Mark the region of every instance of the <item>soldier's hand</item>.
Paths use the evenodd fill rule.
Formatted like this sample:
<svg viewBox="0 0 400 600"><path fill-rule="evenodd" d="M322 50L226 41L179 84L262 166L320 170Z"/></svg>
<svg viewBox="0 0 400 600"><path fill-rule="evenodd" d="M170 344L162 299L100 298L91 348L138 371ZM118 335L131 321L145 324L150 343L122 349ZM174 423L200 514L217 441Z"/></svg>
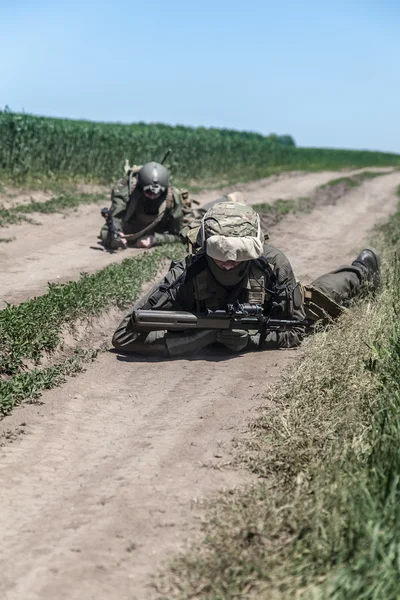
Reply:
<svg viewBox="0 0 400 600"><path fill-rule="evenodd" d="M153 246L155 241L155 237L153 236L148 236L140 239L136 242L135 247L138 248L149 248Z"/></svg>
<svg viewBox="0 0 400 600"><path fill-rule="evenodd" d="M119 232L120 243L122 248L127 248L127 241L125 237L125 234L121 232Z"/></svg>

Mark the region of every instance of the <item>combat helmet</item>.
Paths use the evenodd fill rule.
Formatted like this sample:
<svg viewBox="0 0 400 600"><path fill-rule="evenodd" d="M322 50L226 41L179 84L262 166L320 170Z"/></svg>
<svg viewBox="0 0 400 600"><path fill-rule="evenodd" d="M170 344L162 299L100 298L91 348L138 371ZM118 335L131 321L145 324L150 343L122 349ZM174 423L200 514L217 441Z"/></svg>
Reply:
<svg viewBox="0 0 400 600"><path fill-rule="evenodd" d="M216 204L207 211L202 220L197 242L205 251L210 258L222 261L234 261L241 262L256 259L262 256L264 237L261 231L259 214L250 206L230 201L224 201Z"/></svg>
<svg viewBox="0 0 400 600"><path fill-rule="evenodd" d="M146 196L151 199L157 198L166 191L169 185L170 174L166 168L162 164L155 162L149 162L142 166L137 175L137 184L143 191Z"/></svg>

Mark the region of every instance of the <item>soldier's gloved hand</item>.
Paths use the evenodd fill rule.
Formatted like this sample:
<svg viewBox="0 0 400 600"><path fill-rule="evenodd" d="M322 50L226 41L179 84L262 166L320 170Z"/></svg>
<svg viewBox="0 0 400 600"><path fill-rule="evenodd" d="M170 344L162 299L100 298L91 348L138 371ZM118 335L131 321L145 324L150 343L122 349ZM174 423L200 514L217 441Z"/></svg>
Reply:
<svg viewBox="0 0 400 600"><path fill-rule="evenodd" d="M219 342L226 346L229 349L235 352L239 352L243 350L247 345L250 337L248 331L236 329L230 330L219 330L217 333L217 342Z"/></svg>

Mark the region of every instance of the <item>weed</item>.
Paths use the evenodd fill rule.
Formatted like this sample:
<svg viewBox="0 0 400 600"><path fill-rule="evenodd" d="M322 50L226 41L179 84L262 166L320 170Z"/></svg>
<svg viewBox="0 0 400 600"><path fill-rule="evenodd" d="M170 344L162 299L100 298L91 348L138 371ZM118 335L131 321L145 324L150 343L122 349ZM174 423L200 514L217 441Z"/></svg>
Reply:
<svg viewBox="0 0 400 600"><path fill-rule="evenodd" d="M106 199L103 194L86 194L69 193L53 198L45 202L40 202L32 201L26 204L21 204L8 209L0 207L0 226L18 223L22 221L34 223L32 219L26 216L33 213L50 214L67 210L75 209L81 205L95 203L104 202Z"/></svg>
<svg viewBox="0 0 400 600"><path fill-rule="evenodd" d="M41 369L34 369L28 372L19 374L8 380L0 380L0 413L4 415L8 414L12 408L24 400L29 400L33 401L38 398L45 389L49 389L60 385L65 382L67 376L76 375L84 370L84 363L94 359L98 352L77 350L72 357L70 357L61 363Z"/></svg>
<svg viewBox="0 0 400 600"><path fill-rule="evenodd" d="M359 174L348 177L343 177L334 179L321 186L320 185L321 189L325 189L343 184L348 188L352 188L360 186L364 181L385 175L385 172L380 172L366 171Z"/></svg>

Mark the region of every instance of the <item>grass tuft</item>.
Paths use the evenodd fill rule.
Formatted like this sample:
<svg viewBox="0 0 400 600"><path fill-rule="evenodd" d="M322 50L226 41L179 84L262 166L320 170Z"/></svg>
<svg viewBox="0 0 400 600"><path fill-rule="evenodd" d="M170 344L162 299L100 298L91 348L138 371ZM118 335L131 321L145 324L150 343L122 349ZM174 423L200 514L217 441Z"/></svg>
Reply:
<svg viewBox="0 0 400 600"><path fill-rule="evenodd" d="M84 370L84 363L94 360L97 355L97 351L89 351L77 350L72 356L60 363L40 369L37 368L25 373L21 373L8 380L4 380L0 379L0 414L5 415L9 413L14 407L24 400L29 399L33 401L39 397L44 390L62 385L66 380L66 376L72 376L76 375Z"/></svg>
<svg viewBox="0 0 400 600"><path fill-rule="evenodd" d="M344 185L349 188L359 187L365 180L368 180L385 175L387 173L383 172L365 171L365 172L355 175L348 177L343 177L334 179L321 186L321 190L339 185Z"/></svg>
<svg viewBox="0 0 400 600"><path fill-rule="evenodd" d="M75 209L82 205L94 203L105 202L106 198L104 194L87 194L67 193L44 202L32 201L26 204L21 204L8 209L0 206L0 227L17 223L22 221L36 223L26 215L33 213L40 214L51 214L67 210Z"/></svg>

